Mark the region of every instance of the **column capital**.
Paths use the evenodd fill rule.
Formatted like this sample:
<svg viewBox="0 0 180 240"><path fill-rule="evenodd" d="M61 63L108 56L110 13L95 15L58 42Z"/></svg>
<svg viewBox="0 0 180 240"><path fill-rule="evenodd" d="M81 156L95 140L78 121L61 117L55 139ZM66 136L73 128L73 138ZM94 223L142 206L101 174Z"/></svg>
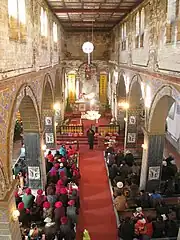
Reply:
<svg viewBox="0 0 180 240"><path fill-rule="evenodd" d="M160 132L162 131L157 132L159 131L155 132L149 132L146 128L142 127L142 132L143 130L144 135L149 136L163 136L164 135L165 137L165 133Z"/></svg>

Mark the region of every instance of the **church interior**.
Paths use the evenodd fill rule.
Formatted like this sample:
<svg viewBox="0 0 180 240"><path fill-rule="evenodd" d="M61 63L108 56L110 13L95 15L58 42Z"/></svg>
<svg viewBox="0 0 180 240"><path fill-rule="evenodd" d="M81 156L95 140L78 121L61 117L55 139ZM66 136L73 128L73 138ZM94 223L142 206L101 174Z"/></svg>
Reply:
<svg viewBox="0 0 180 240"><path fill-rule="evenodd" d="M88 240L179 239L180 207L179 203L180 191L180 67L179 59L180 53L180 0L25 0L1 0L0 12L0 137L0 240L40 239L45 240Z"/></svg>

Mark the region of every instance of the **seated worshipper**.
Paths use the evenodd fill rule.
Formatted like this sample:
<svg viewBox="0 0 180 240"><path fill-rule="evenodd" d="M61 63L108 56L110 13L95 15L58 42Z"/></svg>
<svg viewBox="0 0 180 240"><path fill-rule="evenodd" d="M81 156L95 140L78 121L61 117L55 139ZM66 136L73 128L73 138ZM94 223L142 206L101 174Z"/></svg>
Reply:
<svg viewBox="0 0 180 240"><path fill-rule="evenodd" d="M30 209L32 207L35 197L32 195L30 187L29 189L28 187L25 191L25 193L22 197L22 202L24 203L24 207L27 209Z"/></svg>
<svg viewBox="0 0 180 240"><path fill-rule="evenodd" d="M65 146L66 145L62 145L59 150L60 155L63 155L61 156L66 157L67 152Z"/></svg>
<svg viewBox="0 0 180 240"><path fill-rule="evenodd" d="M63 182L64 186L67 186L68 180L68 179L64 171L61 171L60 174L60 178Z"/></svg>
<svg viewBox="0 0 180 240"><path fill-rule="evenodd" d="M133 240L134 238L134 226L133 221L129 218L131 217L126 217L125 219L120 226L118 230L118 238L119 236L121 240Z"/></svg>
<svg viewBox="0 0 180 240"><path fill-rule="evenodd" d="M62 202L59 201L55 203L54 217L57 229L59 229L59 227L60 219L65 216L65 209L62 203Z"/></svg>
<svg viewBox="0 0 180 240"><path fill-rule="evenodd" d="M79 185L79 181L81 177L80 172L78 168L74 169L73 172L72 181L78 186Z"/></svg>
<svg viewBox="0 0 180 240"><path fill-rule="evenodd" d="M64 217L61 218L60 232L59 230L57 238L59 240L64 240L62 239L69 240L74 240L76 235L73 229L72 230L68 222L68 218L64 216Z"/></svg>
<svg viewBox="0 0 180 240"><path fill-rule="evenodd" d="M123 189L124 185L123 182L117 182L116 188L115 186L114 189L113 196L116 197L120 194L118 193L123 193Z"/></svg>
<svg viewBox="0 0 180 240"><path fill-rule="evenodd" d="M66 208L68 205L68 192L66 188L61 188L60 191L59 201L61 201L62 202L64 207Z"/></svg>
<svg viewBox="0 0 180 240"><path fill-rule="evenodd" d="M67 208L67 216L71 224L76 224L77 222L77 210L75 206L75 201L74 200L70 200L68 203L69 206Z"/></svg>
<svg viewBox="0 0 180 240"><path fill-rule="evenodd" d="M167 219L166 223L165 224L165 235L169 238L174 238L178 236L178 232L179 228L177 223L176 221Z"/></svg>
<svg viewBox="0 0 180 240"><path fill-rule="evenodd" d="M60 195L60 192L61 188L64 188L64 184L62 180L61 178L60 181L59 179L56 185L56 195Z"/></svg>
<svg viewBox="0 0 180 240"><path fill-rule="evenodd" d="M54 156L54 160L56 161L62 157L62 156L59 152L58 150L57 150Z"/></svg>
<svg viewBox="0 0 180 240"><path fill-rule="evenodd" d="M111 143L110 143L106 149L105 153L105 157L107 157L108 153L113 154L114 154L115 151Z"/></svg>
<svg viewBox="0 0 180 240"><path fill-rule="evenodd" d="M54 157L52 153L51 152L50 150L46 156L46 160L47 158L49 162L53 163L54 161Z"/></svg>
<svg viewBox="0 0 180 240"><path fill-rule="evenodd" d="M47 175L47 181L48 185L49 183L53 183L56 184L59 178L59 174L57 170L53 169L52 170L51 169Z"/></svg>
<svg viewBox="0 0 180 240"><path fill-rule="evenodd" d="M37 226L36 223L32 223L31 226L31 228L29 232L28 236L31 240L35 240L42 239L41 236L42 238L42 234L40 230Z"/></svg>
<svg viewBox="0 0 180 240"><path fill-rule="evenodd" d="M75 155L75 152L73 148L71 147L73 146L69 146L68 150L67 151L67 156L69 157L73 155L74 153Z"/></svg>
<svg viewBox="0 0 180 240"><path fill-rule="evenodd" d="M143 190L141 190L140 193L140 195L137 199L137 205L142 207L143 208L149 208L151 204L150 203L150 198L149 193L148 193Z"/></svg>
<svg viewBox="0 0 180 240"><path fill-rule="evenodd" d="M169 156L164 160L167 162L167 166L170 162L171 163L172 160L173 162L174 158L172 154L173 153L169 153Z"/></svg>
<svg viewBox="0 0 180 240"><path fill-rule="evenodd" d="M137 197L139 196L139 188L137 184L133 182L132 183L130 187L130 198L134 200L138 198Z"/></svg>
<svg viewBox="0 0 180 240"><path fill-rule="evenodd" d="M145 235L149 238L145 238L148 239L152 239L153 233L153 228L152 217L151 216L147 216L147 220L145 225L146 231Z"/></svg>
<svg viewBox="0 0 180 240"><path fill-rule="evenodd" d="M161 215L166 214L166 216L169 212L169 208L165 203L163 200L162 201L157 203L156 208L157 215Z"/></svg>
<svg viewBox="0 0 180 240"><path fill-rule="evenodd" d="M108 152L106 159L106 160L108 167L110 167L114 164L115 160L115 156L113 154L109 153Z"/></svg>
<svg viewBox="0 0 180 240"><path fill-rule="evenodd" d="M153 222L153 238L161 238L165 237L165 221L163 221L163 217L162 216L158 216L155 222Z"/></svg>
<svg viewBox="0 0 180 240"><path fill-rule="evenodd" d="M120 150L118 150L117 154L115 156L115 165L116 163L119 168L122 163L123 160L124 162L124 155L122 151Z"/></svg>
<svg viewBox="0 0 180 240"><path fill-rule="evenodd" d="M21 170L18 174L19 185L22 190L24 189L25 181L25 179Z"/></svg>
<svg viewBox="0 0 180 240"><path fill-rule="evenodd" d="M123 161L119 169L123 182L127 177L128 179L128 176L131 172L131 170L132 172L131 167L128 166L125 161Z"/></svg>
<svg viewBox="0 0 180 240"><path fill-rule="evenodd" d="M113 183L113 181L117 174L118 170L118 168L116 164L114 164L110 167L109 168L109 180L110 178L112 185Z"/></svg>
<svg viewBox="0 0 180 240"><path fill-rule="evenodd" d="M19 222L22 223L23 228L24 227L28 227L31 219L30 218L29 210L25 209L24 204L23 202L22 202L18 204L18 209L20 214L19 217Z"/></svg>
<svg viewBox="0 0 180 240"><path fill-rule="evenodd" d="M63 163L60 163L60 168L58 170L60 176L60 172L63 171L64 171L66 176L67 176L67 170Z"/></svg>
<svg viewBox="0 0 180 240"><path fill-rule="evenodd" d="M144 217L138 219L137 220L134 227L135 235L137 239L147 240L151 240L149 238L145 238L144 235L146 235L146 221Z"/></svg>
<svg viewBox="0 0 180 240"><path fill-rule="evenodd" d="M16 178L21 170L21 166L20 168L19 164L16 163L13 169L13 174L14 176L15 174Z"/></svg>
<svg viewBox="0 0 180 240"><path fill-rule="evenodd" d="M44 220L45 225L44 230L44 231L46 238L45 236L45 240L54 240L56 235L56 233L55 222L52 222L52 219L48 217Z"/></svg>
<svg viewBox="0 0 180 240"><path fill-rule="evenodd" d="M47 199L48 201L51 205L52 206L54 206L54 204L57 200L57 197L55 193L56 192L56 188L55 188L54 184L49 184L46 190Z"/></svg>
<svg viewBox="0 0 180 240"><path fill-rule="evenodd" d="M37 192L36 201L36 205L41 208L43 208L43 204L46 200L46 196L44 195L43 194L43 190L42 189L38 189Z"/></svg>
<svg viewBox="0 0 180 240"><path fill-rule="evenodd" d="M34 203L30 210L31 222L38 222L42 220L42 215L43 211L42 213L43 206L42 208L39 206L38 206Z"/></svg>
<svg viewBox="0 0 180 240"><path fill-rule="evenodd" d="M114 205L116 209L118 212L122 212L127 208L127 204L125 196L120 193L118 195L114 200Z"/></svg>
<svg viewBox="0 0 180 240"><path fill-rule="evenodd" d="M75 206L77 209L77 211L80 207L80 200L78 195L78 191L75 189L73 189L71 195L69 196L69 200L74 200L75 202Z"/></svg>
<svg viewBox="0 0 180 240"><path fill-rule="evenodd" d="M51 206L50 202L47 201L43 203L43 219L49 218L52 219L53 214L53 210Z"/></svg>
<svg viewBox="0 0 180 240"><path fill-rule="evenodd" d="M157 204L162 201L162 199L161 195L154 190L153 189L151 196L150 197L152 204L153 207L156 207Z"/></svg>
<svg viewBox="0 0 180 240"><path fill-rule="evenodd" d="M131 168L132 169L132 173L135 175L139 176L140 174L140 166L139 166L134 162Z"/></svg>
<svg viewBox="0 0 180 240"><path fill-rule="evenodd" d="M128 150L127 150L125 154L125 158L124 156L126 164L130 167L132 167L132 166L134 162L134 157L132 153Z"/></svg>
<svg viewBox="0 0 180 240"><path fill-rule="evenodd" d="M15 191L14 196L15 196L16 206L16 208L21 201L22 203L22 198L19 196L18 191L19 190Z"/></svg>

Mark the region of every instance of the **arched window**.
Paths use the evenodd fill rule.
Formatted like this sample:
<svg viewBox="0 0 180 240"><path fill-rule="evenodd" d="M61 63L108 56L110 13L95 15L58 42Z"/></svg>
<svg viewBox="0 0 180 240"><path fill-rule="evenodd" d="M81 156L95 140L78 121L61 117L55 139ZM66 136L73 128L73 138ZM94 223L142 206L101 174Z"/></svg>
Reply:
<svg viewBox="0 0 180 240"><path fill-rule="evenodd" d="M139 36L140 27L140 23L139 12L137 12L136 17L136 36Z"/></svg>
<svg viewBox="0 0 180 240"><path fill-rule="evenodd" d="M122 46L122 50L126 50L126 39L127 35L126 28L126 23L123 23L121 27L121 36Z"/></svg>
<svg viewBox="0 0 180 240"><path fill-rule="evenodd" d="M175 34L175 29L174 25L176 20L179 9L179 0L167 0L167 17L166 34L166 41L167 43L171 43L174 38Z"/></svg>
<svg viewBox="0 0 180 240"><path fill-rule="evenodd" d="M41 25L41 36L46 37L47 37L48 33L48 22L47 13L42 6L41 9L40 21Z"/></svg>
<svg viewBox="0 0 180 240"><path fill-rule="evenodd" d="M145 23L145 13L144 8L142 8L140 16L141 21L140 24L140 30L141 34L144 33Z"/></svg>
<svg viewBox="0 0 180 240"><path fill-rule="evenodd" d="M53 40L56 44L58 40L57 31L57 25L54 21L53 23Z"/></svg>
<svg viewBox="0 0 180 240"><path fill-rule="evenodd" d="M19 39L24 41L26 36L26 7L25 0L8 0L8 7L9 21L10 35L10 39L18 40Z"/></svg>
<svg viewBox="0 0 180 240"><path fill-rule="evenodd" d="M140 14L140 47L143 47L144 45L144 36L145 22L145 12L144 8L142 8Z"/></svg>

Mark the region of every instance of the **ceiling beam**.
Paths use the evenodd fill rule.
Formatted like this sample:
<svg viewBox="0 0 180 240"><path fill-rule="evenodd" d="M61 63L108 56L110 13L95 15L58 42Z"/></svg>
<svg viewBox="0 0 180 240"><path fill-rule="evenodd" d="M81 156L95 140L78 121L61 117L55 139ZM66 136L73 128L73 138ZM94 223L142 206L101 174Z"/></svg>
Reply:
<svg viewBox="0 0 180 240"><path fill-rule="evenodd" d="M61 18L60 21L62 25L65 24L80 24L85 25L89 24L87 25L91 25L96 26L94 25L99 24L112 25L118 23L119 20L117 21L118 20L114 21L110 21L112 20L108 21L92 21L94 22L90 21L82 21L84 20L80 21L73 21L75 20L67 21L61 21Z"/></svg>
<svg viewBox="0 0 180 240"><path fill-rule="evenodd" d="M78 9L67 8L64 8L60 9L53 9L53 12L56 13L92 13L90 14L95 13L128 13L129 11L129 9L123 9L119 8L113 9L101 9L103 8L99 9L82 9L84 8Z"/></svg>

